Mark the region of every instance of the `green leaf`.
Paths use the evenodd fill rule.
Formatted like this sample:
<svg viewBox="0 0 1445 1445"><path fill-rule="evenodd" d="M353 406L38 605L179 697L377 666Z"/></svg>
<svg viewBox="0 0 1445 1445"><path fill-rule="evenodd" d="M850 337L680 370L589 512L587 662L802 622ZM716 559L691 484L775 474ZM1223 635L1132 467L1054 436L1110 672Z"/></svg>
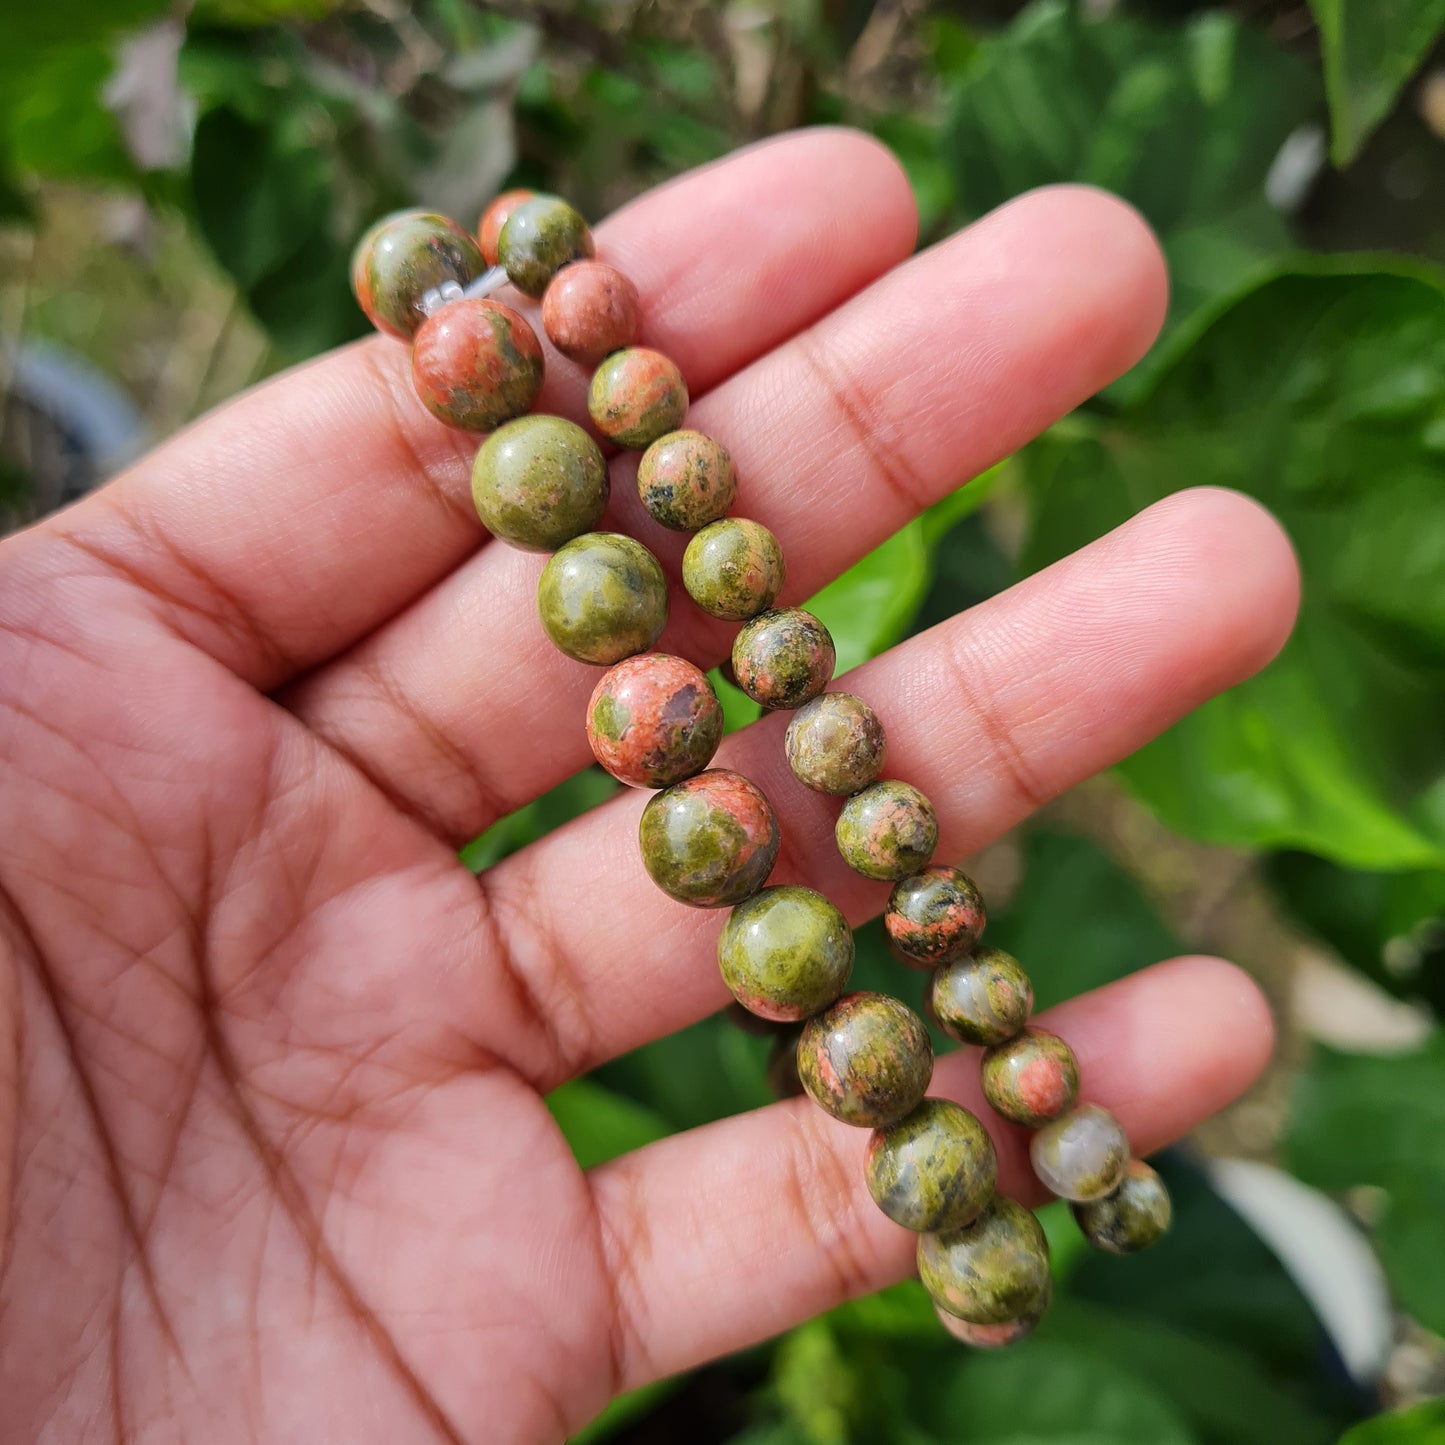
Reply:
<svg viewBox="0 0 1445 1445"><path fill-rule="evenodd" d="M1385 1202L1375 1232L1376 1245L1399 1300L1424 1326L1445 1333L1445 1253L1440 1248L1440 1208L1445 1186L1445 1032L1437 1031L1422 1049L1406 1055L1362 1056L1318 1048L1297 1087L1285 1150L1291 1168L1304 1181L1330 1191L1369 1186L1382 1190Z"/></svg>
<svg viewBox="0 0 1445 1445"><path fill-rule="evenodd" d="M345 7L352 0L196 0L193 19L199 23L232 26L257 26L318 20Z"/></svg>
<svg viewBox="0 0 1445 1445"><path fill-rule="evenodd" d="M547 1106L572 1149L580 1168L589 1169L668 1135L671 1131L665 1119L632 1100L617 1094L587 1077L567 1082L547 1097Z"/></svg>
<svg viewBox="0 0 1445 1445"><path fill-rule="evenodd" d="M1445 1445L1445 1399L1427 1400L1413 1407L1377 1416L1347 1432L1339 1441L1339 1445Z"/></svg>
<svg viewBox="0 0 1445 1445"><path fill-rule="evenodd" d="M1326 85L1332 122L1332 158L1339 167L1353 160L1377 125L1388 115L1401 88L1445 30L1445 0L1310 0L1322 40Z"/></svg>

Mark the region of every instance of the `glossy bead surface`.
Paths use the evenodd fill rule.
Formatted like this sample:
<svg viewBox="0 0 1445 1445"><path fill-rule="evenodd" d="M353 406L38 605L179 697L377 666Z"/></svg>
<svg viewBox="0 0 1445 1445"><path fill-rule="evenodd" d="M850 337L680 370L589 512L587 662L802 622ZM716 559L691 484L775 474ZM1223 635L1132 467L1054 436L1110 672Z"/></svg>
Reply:
<svg viewBox="0 0 1445 1445"><path fill-rule="evenodd" d="M1081 1204L1103 1199L1121 1184L1130 1158L1129 1140L1118 1120L1098 1105L1084 1105L1042 1126L1030 1141L1030 1156L1037 1178L1056 1196Z"/></svg>
<svg viewBox="0 0 1445 1445"><path fill-rule="evenodd" d="M587 258L593 254L593 240L589 229L580 214L563 200L554 196L536 195L518 204L506 218L500 229L497 244L498 263L504 267L511 283L528 296L541 297L558 271L570 262Z"/></svg>
<svg viewBox="0 0 1445 1445"><path fill-rule="evenodd" d="M1079 1069L1073 1052L1061 1037L1041 1029L1027 1028L1016 1036L985 1050L981 1065L981 1083L986 1098L992 1108L1004 1118L1024 1126L1038 1127L1071 1109L1079 1089Z"/></svg>
<svg viewBox="0 0 1445 1445"><path fill-rule="evenodd" d="M650 348L632 347L610 354L596 369L589 388L588 409L593 422L602 434L622 446L643 449L681 425L688 407L688 391L680 371L672 360Z"/></svg>
<svg viewBox="0 0 1445 1445"><path fill-rule="evenodd" d="M610 774L629 786L661 789L703 770L711 760L723 735L724 718L721 706L704 673L689 661L668 654L652 653L625 659L609 669L595 688L588 705L586 730L595 758Z"/></svg>
<svg viewBox="0 0 1445 1445"><path fill-rule="evenodd" d="M735 466L729 451L714 439L696 430L680 429L661 436L648 447L640 461L637 479L640 500L650 515L663 526L680 531L696 531L725 516L735 500L737 483Z"/></svg>
<svg viewBox="0 0 1445 1445"><path fill-rule="evenodd" d="M533 199L537 193L531 189L519 188L501 193L495 197L483 212L478 224L478 241L481 252L488 266L499 264L498 245L501 229L514 210L524 202Z"/></svg>
<svg viewBox="0 0 1445 1445"><path fill-rule="evenodd" d="M933 865L899 880L891 890L884 916L884 928L891 943L916 966L933 967L964 955L974 947L987 922L984 900L976 884L962 870L946 865Z"/></svg>
<svg viewBox="0 0 1445 1445"><path fill-rule="evenodd" d="M902 879L925 864L937 846L937 818L927 798L913 786L896 780L884 780L873 784L846 800L835 825L835 838L840 854L851 868L868 878L885 881Z"/></svg>
<svg viewBox="0 0 1445 1445"><path fill-rule="evenodd" d="M597 260L581 260L565 267L548 285L542 300L542 320L547 335L562 354L583 365L594 366L610 353L635 343L640 323L641 302L634 284L616 268Z"/></svg>
<svg viewBox="0 0 1445 1445"><path fill-rule="evenodd" d="M699 907L718 907L739 903L762 887L775 862L781 839L776 815L762 792L744 776L719 768L699 774L655 795L644 809L638 829L643 863L658 886L678 901Z"/></svg>
<svg viewBox="0 0 1445 1445"><path fill-rule="evenodd" d="M998 1349L1017 1342L1030 1335L1046 1315L1052 1301L1052 1280L1050 1279L1037 1303L1016 1319L999 1324L974 1324L951 1315L936 1304L934 1308L939 1321L953 1338L971 1347L981 1349Z"/></svg>
<svg viewBox="0 0 1445 1445"><path fill-rule="evenodd" d="M602 516L609 496L608 470L599 446L580 426L557 416L537 415L519 418L497 429L479 448L472 470L472 497L481 520L493 536L528 551L553 551L590 530Z"/></svg>
<svg viewBox="0 0 1445 1445"><path fill-rule="evenodd" d="M540 344L530 325L515 311L491 300L470 298L453 301L429 317L416 332L412 356L413 382L423 404L445 424L461 430L488 431L527 412L538 397L543 379L543 358Z"/></svg>
<svg viewBox="0 0 1445 1445"><path fill-rule="evenodd" d="M799 1072L805 1088L816 1103L835 1118L861 1127L884 1128L899 1121L921 1102L931 1078L933 1063L932 1045L924 1021L901 1001L879 993L857 992L845 995L805 1025L799 1047Z"/></svg>
<svg viewBox="0 0 1445 1445"><path fill-rule="evenodd" d="M854 938L841 912L819 892L792 884L764 889L737 905L729 916L718 941L718 961L723 980L739 1004L760 1016L781 1021L802 1021L829 1005L841 995L854 964Z"/></svg>
<svg viewBox="0 0 1445 1445"><path fill-rule="evenodd" d="M562 652L576 660L606 666L652 647L665 627L668 611L666 579L657 560L642 544L620 533L585 533L562 546L546 564L538 584L538 612L546 634Z"/></svg>
<svg viewBox="0 0 1445 1445"><path fill-rule="evenodd" d="M373 325L385 333L405 339L411 338L427 318L421 304L428 293L449 283L464 287L485 269L485 262L476 241L468 232L445 216L424 210L409 210L386 217L365 233L352 255L351 277L354 296Z"/></svg>
<svg viewBox="0 0 1445 1445"><path fill-rule="evenodd" d="M1172 1206L1166 1186L1155 1170L1143 1161L1131 1158L1118 1187L1105 1197L1086 1203L1071 1203L1070 1208L1076 1222L1092 1246L1108 1253L1125 1256L1149 1247L1167 1232L1172 1218Z"/></svg>
<svg viewBox="0 0 1445 1445"><path fill-rule="evenodd" d="M972 1222L992 1200L997 1174L997 1154L987 1130L971 1112L947 1100L925 1098L913 1111L888 1129L876 1131L870 1139L865 1161L865 1176L869 1192L884 1214L903 1227L919 1233L955 1229Z"/></svg>
<svg viewBox="0 0 1445 1445"><path fill-rule="evenodd" d="M760 523L743 518L724 518L703 527L690 541L684 553L682 573L685 590L700 608L714 617L736 621L750 619L770 608L782 589L786 574L782 550L774 534Z"/></svg>
<svg viewBox="0 0 1445 1445"><path fill-rule="evenodd" d="M839 692L826 692L803 705L790 722L785 739L786 758L795 777L807 787L823 793L840 796L851 794L876 781L881 774L886 743L883 725L876 712L858 697Z"/></svg>
<svg viewBox="0 0 1445 1445"><path fill-rule="evenodd" d="M1049 1253L1044 1231L1032 1212L1014 1200L997 1195L991 1205L971 1224L959 1230L921 1235L916 1249L920 1279L936 1305L957 1318L976 1324L1003 1324L1037 1310L1049 1285Z"/></svg>
<svg viewBox="0 0 1445 1445"><path fill-rule="evenodd" d="M835 649L830 633L821 621L801 608L789 608L767 611L745 623L734 640L731 661L737 684L745 693L767 709L794 709L821 693L832 676L835 663Z"/></svg>
<svg viewBox="0 0 1445 1445"><path fill-rule="evenodd" d="M978 947L973 954L942 965L934 973L927 988L930 1007L939 1028L959 1041L991 1047L1013 1038L1025 1027L1033 1004L1033 989L1028 975L1011 955L998 948Z"/></svg>

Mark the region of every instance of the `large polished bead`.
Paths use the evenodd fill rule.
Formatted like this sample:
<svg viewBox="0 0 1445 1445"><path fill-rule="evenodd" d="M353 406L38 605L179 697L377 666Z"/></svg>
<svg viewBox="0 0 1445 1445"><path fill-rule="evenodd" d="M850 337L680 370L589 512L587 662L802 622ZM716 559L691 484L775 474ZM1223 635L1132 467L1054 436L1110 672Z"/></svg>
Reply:
<svg viewBox="0 0 1445 1445"><path fill-rule="evenodd" d="M542 319L547 336L562 354L584 366L596 366L604 357L635 342L640 322L641 303L635 285L618 270L602 261L588 259L566 266L549 284L542 298Z"/></svg>
<svg viewBox="0 0 1445 1445"><path fill-rule="evenodd" d="M517 188L498 194L482 213L478 226L478 244L488 267L499 264L498 243L502 227L510 216L523 202L533 199L537 193L527 188Z"/></svg>
<svg viewBox="0 0 1445 1445"><path fill-rule="evenodd" d="M800 607L767 611L747 622L735 637L730 660L738 686L749 696L768 709L794 709L818 695L831 679L836 659L832 637L823 622Z"/></svg>
<svg viewBox="0 0 1445 1445"><path fill-rule="evenodd" d="M976 884L960 869L945 865L933 865L899 880L891 890L884 916L885 933L896 949L916 966L934 967L967 953L977 941L986 923L985 902Z"/></svg>
<svg viewBox="0 0 1445 1445"><path fill-rule="evenodd" d="M1027 1311L1015 1319L999 1324L975 1324L955 1317L938 1305L934 1306L938 1319L952 1337L974 1348L987 1350L1002 1348L1022 1340L1032 1333L1045 1316L1052 1301L1052 1280L1050 1279L1038 1301Z"/></svg>
<svg viewBox="0 0 1445 1445"><path fill-rule="evenodd" d="M686 414L689 399L686 385L678 366L662 353L643 347L630 347L607 356L595 370L589 389L588 410L593 423L604 436L624 447L644 448L680 426Z"/></svg>
<svg viewBox="0 0 1445 1445"><path fill-rule="evenodd" d="M786 756L794 776L808 788L832 795L847 796L876 781L882 770L886 741L882 721L870 706L850 693L826 692L799 707L784 736Z"/></svg>
<svg viewBox="0 0 1445 1445"><path fill-rule="evenodd" d="M382 332L405 339L412 337L428 316L423 303L428 294L444 286L466 287L486 266L477 242L467 231L443 215L423 210L409 210L387 216L370 228L358 243L352 255L351 280L356 299L372 323Z"/></svg>
<svg viewBox="0 0 1445 1445"><path fill-rule="evenodd" d="M1091 1245L1107 1253L1127 1255L1149 1247L1168 1230L1172 1215L1172 1207L1167 1188L1155 1170L1142 1160L1131 1159L1118 1186L1108 1196L1086 1203L1070 1203L1073 1217Z"/></svg>
<svg viewBox="0 0 1445 1445"><path fill-rule="evenodd" d="M870 1195L889 1219L915 1232L933 1232L963 1227L977 1217L992 1199L997 1175L997 1155L990 1136L976 1116L959 1105L942 1099L926 1098L898 1123L872 1134L866 1155L865 1176Z"/></svg>
<svg viewBox="0 0 1445 1445"><path fill-rule="evenodd" d="M697 430L683 429L663 434L646 449L639 464L637 481L640 500L651 516L662 525L677 531L696 531L725 516L735 500L737 483L735 466L728 450L713 438Z"/></svg>
<svg viewBox="0 0 1445 1445"><path fill-rule="evenodd" d="M1042 1029L1028 1028L1017 1035L984 1051L981 1066L981 1084L987 1101L1002 1117L1024 1126L1037 1127L1061 1115L1073 1105L1079 1089L1079 1069L1073 1052L1061 1037Z"/></svg>
<svg viewBox="0 0 1445 1445"><path fill-rule="evenodd" d="M593 255L593 238L580 213L556 196L537 195L522 202L508 215L499 232L497 245L498 259L513 285L530 297L541 297L558 271L569 263Z"/></svg>
<svg viewBox="0 0 1445 1445"><path fill-rule="evenodd" d="M528 322L514 310L488 299L466 298L449 303L429 317L416 332L412 356L413 381L420 400L439 420L459 430L488 431L527 412L535 401L543 383L543 358L540 343Z"/></svg>
<svg viewBox="0 0 1445 1445"><path fill-rule="evenodd" d="M826 1112L847 1123L874 1129L888 1127L912 1111L924 1097L933 1069L932 1047L925 1022L901 1001L880 993L858 992L845 995L806 1024L799 1047L799 1072L807 1092Z"/></svg>
<svg viewBox="0 0 1445 1445"><path fill-rule="evenodd" d="M939 1028L960 1041L991 1047L1013 1038L1025 1027L1032 1007L1033 993L1029 977L1014 957L997 948L979 947L972 954L937 967L928 985L928 1001Z"/></svg>
<svg viewBox="0 0 1445 1445"><path fill-rule="evenodd" d="M493 535L525 551L553 551L585 533L602 517L609 495L608 469L598 444L581 427L561 417L540 414L519 418L499 428L480 446L472 470L472 498L483 523Z"/></svg>
<svg viewBox="0 0 1445 1445"><path fill-rule="evenodd" d="M710 616L741 622L769 609L783 588L786 573L782 550L774 534L760 523L744 518L724 518L703 527L690 541L684 553L682 572L684 586L692 600Z"/></svg>
<svg viewBox="0 0 1445 1445"><path fill-rule="evenodd" d="M1039 1181L1056 1196L1079 1203L1089 1203L1111 1194L1122 1182L1130 1157L1129 1141L1123 1128L1109 1112L1097 1105L1084 1105L1042 1126L1030 1141L1030 1158Z"/></svg>
<svg viewBox="0 0 1445 1445"><path fill-rule="evenodd" d="M607 666L653 646L665 627L668 611L668 594L664 575L658 561L640 542L619 533L585 533L562 546L549 560L539 580L537 596L539 617L548 636L562 652L579 661Z"/></svg>
<svg viewBox="0 0 1445 1445"><path fill-rule="evenodd" d="M938 830L936 816L929 800L916 788L897 780L884 780L871 785L846 800L835 824L835 842L844 861L863 876L880 881L901 880L927 862L936 847Z"/></svg>
<svg viewBox="0 0 1445 1445"><path fill-rule="evenodd" d="M777 816L759 788L737 773L721 769L706 771L656 794L644 809L638 829L643 863L658 886L678 901L700 907L716 907L739 903L762 887L775 862L781 839Z"/></svg>
<svg viewBox="0 0 1445 1445"><path fill-rule="evenodd" d="M731 912L718 941L719 968L725 983L741 1006L768 1019L800 1022L827 1006L841 995L853 967L854 937L839 909L820 893L794 884L766 888L737 905Z"/></svg>
<svg viewBox="0 0 1445 1445"><path fill-rule="evenodd" d="M1043 1230L1033 1213L1011 1198L997 1195L989 1207L971 1224L957 1230L920 1236L916 1258L922 1283L937 1306L957 1318L975 1324L1003 1324L1029 1314L1038 1307L1049 1285L1049 1249Z"/></svg>
<svg viewBox="0 0 1445 1445"><path fill-rule="evenodd" d="M595 758L610 774L632 787L665 788L706 768L721 741L724 724L722 708L705 674L689 661L661 652L627 658L611 667L599 681L588 704L586 730Z"/></svg>

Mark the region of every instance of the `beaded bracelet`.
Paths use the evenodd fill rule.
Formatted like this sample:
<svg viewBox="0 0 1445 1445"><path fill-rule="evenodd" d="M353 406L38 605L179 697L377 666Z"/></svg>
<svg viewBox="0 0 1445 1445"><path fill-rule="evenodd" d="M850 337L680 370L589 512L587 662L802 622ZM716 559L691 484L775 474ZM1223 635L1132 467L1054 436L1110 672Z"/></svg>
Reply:
<svg viewBox="0 0 1445 1445"><path fill-rule="evenodd" d="M1133 1158L1122 1126L1097 1104L1078 1105L1078 1061L1061 1037L1029 1025L1033 987L1016 958L981 945L986 906L976 884L958 868L931 863L938 827L930 801L908 782L882 778L886 732L875 710L855 695L826 691L836 660L828 629L805 609L773 606L785 582L783 551L761 523L729 516L738 485L731 455L717 440L683 426L689 398L681 372L666 356L637 344L641 305L633 283L595 255L585 220L560 198L511 190L488 206L475 236L437 213L409 211L382 220L359 243L351 272L358 301L378 329L412 342L412 370L420 401L448 426L490 433L477 452L471 486L479 517L496 538L550 556L538 581L537 606L546 635L567 657L606 668L587 705L586 731L597 762L625 785L657 790L640 815L642 862L660 889L687 906L730 909L717 944L721 975L747 1020L783 1029L769 1069L783 1093L802 1088L832 1117L871 1130L865 1169L868 1191L888 1218L918 1234L917 1269L943 1323L955 1337L980 1348L1007 1344L1031 1332L1051 1300L1048 1243L1033 1212L995 1191L998 1159L979 1118L955 1103L926 1096L935 1061L925 1021L900 1001L878 992L844 992L854 961L854 938L841 911L819 892L796 885L765 886L780 848L779 820L760 788L736 772L708 767L723 735L723 710L705 674L687 659L651 651L668 620L668 585L656 557L633 537L595 530L610 497L607 460L584 428L558 416L527 415L543 385L543 352L533 328L516 310L486 298L506 281L540 304L544 332L563 355L593 370L587 408L597 431L618 446L642 451L636 480L643 506L662 527L692 533L681 568L687 595L710 616L741 623L730 656L736 685L767 710L795 710L784 740L790 771L809 789L843 798L834 833L841 857L865 878L893 883L883 918L891 952L903 964L930 972L924 1005L942 1032L981 1049L982 1094L1004 1120L1034 1129L1029 1155L1040 1182L1064 1200L1092 1245L1122 1255L1152 1244L1169 1226L1170 1200L1155 1170Z"/></svg>

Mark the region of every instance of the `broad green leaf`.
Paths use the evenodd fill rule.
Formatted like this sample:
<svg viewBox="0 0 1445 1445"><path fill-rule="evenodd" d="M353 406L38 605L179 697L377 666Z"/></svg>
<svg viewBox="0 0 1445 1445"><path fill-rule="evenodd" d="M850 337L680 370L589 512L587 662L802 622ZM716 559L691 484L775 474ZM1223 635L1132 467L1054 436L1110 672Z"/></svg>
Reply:
<svg viewBox="0 0 1445 1445"><path fill-rule="evenodd" d="M1332 159L1341 167L1353 160L1377 125L1388 115L1401 88L1445 30L1445 0L1309 0L1322 38L1326 84L1332 122Z"/></svg>
<svg viewBox="0 0 1445 1445"><path fill-rule="evenodd" d="M1400 1303L1430 1329L1445 1333L1445 1252L1440 1249L1441 1200L1445 1198L1445 1034L1437 1031L1422 1049L1406 1055L1361 1056L1318 1047L1298 1084L1285 1149L1289 1165L1300 1178L1328 1191L1370 1186L1383 1191L1384 1204L1373 1236Z"/></svg>
<svg viewBox="0 0 1445 1445"><path fill-rule="evenodd" d="M320 19L351 4L353 0L195 0L194 21L207 24L238 26L257 26L310 21Z"/></svg>
<svg viewBox="0 0 1445 1445"><path fill-rule="evenodd" d="M666 1136L671 1131L666 1121L649 1109L587 1078L567 1082L547 1097L547 1105L582 1168L589 1169Z"/></svg>
<svg viewBox="0 0 1445 1445"><path fill-rule="evenodd" d="M1339 1441L1339 1445L1445 1445L1445 1398L1426 1401L1413 1407L1377 1416L1347 1432Z"/></svg>

